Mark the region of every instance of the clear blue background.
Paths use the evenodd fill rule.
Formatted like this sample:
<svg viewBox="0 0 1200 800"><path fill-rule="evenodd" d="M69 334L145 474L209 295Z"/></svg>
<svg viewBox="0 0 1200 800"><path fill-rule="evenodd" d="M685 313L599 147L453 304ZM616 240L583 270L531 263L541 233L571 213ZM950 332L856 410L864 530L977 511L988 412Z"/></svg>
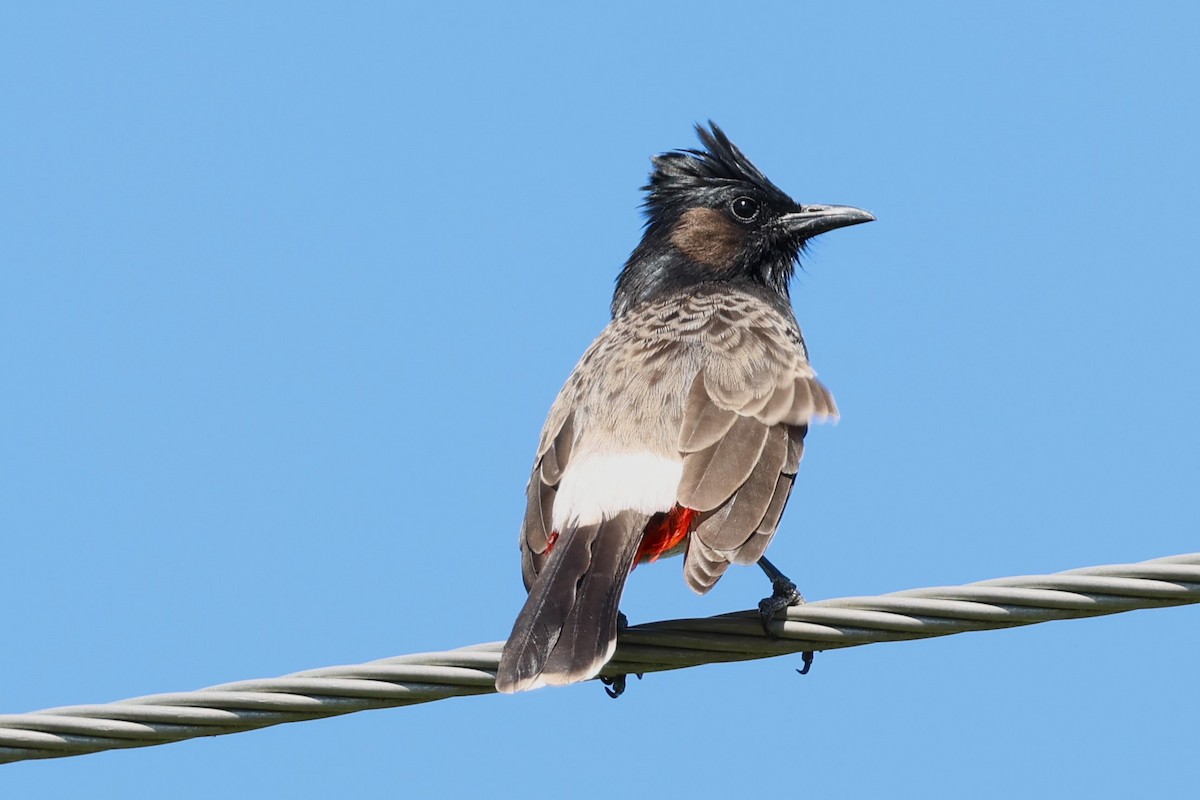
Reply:
<svg viewBox="0 0 1200 800"><path fill-rule="evenodd" d="M801 201L860 204L880 220L818 241L792 291L816 367L840 400L843 422L816 430L773 556L813 598L875 593L1199 551L1197 365L1200 19L1188 4L886 3L496 5L399 8L399 4L148 4L6 4L0 15L0 531L0 713L106 700L502 639L523 597L515 542L524 485L542 417L577 357L606 322L613 277L640 234L639 196L651 153L694 145L693 121L715 118L772 179ZM1183 608L826 653L804 679L791 658L649 676L614 704L597 684L370 713L164 747L0 767L3 797L647 796L965 796L1162 794L1195 786L1198 609ZM685 590L677 561L636 571L623 605L634 622L749 608L766 589L755 569L735 570L705 599Z"/></svg>

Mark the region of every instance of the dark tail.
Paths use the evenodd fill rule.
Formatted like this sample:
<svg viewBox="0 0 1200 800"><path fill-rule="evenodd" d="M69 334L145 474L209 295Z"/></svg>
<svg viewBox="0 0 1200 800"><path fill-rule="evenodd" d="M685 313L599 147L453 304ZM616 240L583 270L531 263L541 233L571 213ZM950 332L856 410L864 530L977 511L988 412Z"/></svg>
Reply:
<svg viewBox="0 0 1200 800"><path fill-rule="evenodd" d="M625 510L611 519L561 532L541 573L537 577L503 650L495 683L498 691L508 693L549 685L559 685L585 680L597 675L615 649L619 600L649 516Z"/></svg>

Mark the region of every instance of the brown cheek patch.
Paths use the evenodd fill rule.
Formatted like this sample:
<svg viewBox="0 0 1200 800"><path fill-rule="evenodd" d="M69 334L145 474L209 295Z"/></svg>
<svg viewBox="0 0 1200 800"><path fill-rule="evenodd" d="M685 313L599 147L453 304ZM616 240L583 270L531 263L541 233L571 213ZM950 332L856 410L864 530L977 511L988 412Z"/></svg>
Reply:
<svg viewBox="0 0 1200 800"><path fill-rule="evenodd" d="M705 208L692 208L683 213L671 234L671 243L695 263L714 269L729 269L734 267L736 257L743 243L743 231L718 210Z"/></svg>

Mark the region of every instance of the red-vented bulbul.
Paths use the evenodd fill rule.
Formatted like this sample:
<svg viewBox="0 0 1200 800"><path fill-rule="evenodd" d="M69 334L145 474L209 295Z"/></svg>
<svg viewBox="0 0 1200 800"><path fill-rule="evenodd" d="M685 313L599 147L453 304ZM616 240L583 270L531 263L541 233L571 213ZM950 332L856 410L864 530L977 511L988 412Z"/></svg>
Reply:
<svg viewBox="0 0 1200 800"><path fill-rule="evenodd" d="M648 219L644 235L617 279L610 323L585 353L554 402L543 430L527 492L528 504L520 539L524 582L529 593L502 653L496 684L501 693L579 681L596 676L614 652L619 625L619 599L632 566L682 552L684 580L697 593L707 592L730 565L759 563L773 580L774 593L759 605L765 624L778 609L803 601L792 583L763 558L793 486L809 422L838 414L831 394L816 378L790 304L788 286L797 259L809 239L828 230L874 220L872 214L854 207L798 204L768 180L714 124L696 129L704 149L675 151L654 158L645 204Z"/></svg>

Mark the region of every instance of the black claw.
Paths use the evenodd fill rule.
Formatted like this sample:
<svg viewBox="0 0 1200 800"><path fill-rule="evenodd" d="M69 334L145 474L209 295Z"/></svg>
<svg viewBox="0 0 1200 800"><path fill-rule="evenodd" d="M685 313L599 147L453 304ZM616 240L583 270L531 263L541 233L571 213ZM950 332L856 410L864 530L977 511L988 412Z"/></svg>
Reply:
<svg viewBox="0 0 1200 800"><path fill-rule="evenodd" d="M613 675L612 678L601 678L600 681L604 686L604 690L608 697L616 699L625 693L625 682L629 675ZM642 673L636 671L637 680L642 680Z"/></svg>
<svg viewBox="0 0 1200 800"><path fill-rule="evenodd" d="M611 677L601 677L600 679L605 687L605 691L610 698L617 699L623 694L626 688L627 675L618 675Z"/></svg>
<svg viewBox="0 0 1200 800"><path fill-rule="evenodd" d="M815 655L813 651L805 651L801 654L802 656L803 668L796 670L799 675L807 675L813 663Z"/></svg>
<svg viewBox="0 0 1200 800"><path fill-rule="evenodd" d="M626 688L628 675L624 674L611 677L601 677L600 680L605 686L605 691L611 698L616 699L622 695ZM644 677L642 673L635 673L636 677L640 680Z"/></svg>
<svg viewBox="0 0 1200 800"><path fill-rule="evenodd" d="M777 637L770 628L770 624L777 612L791 606L802 604L806 601L793 582L784 577L772 581L773 591L772 595L760 601L759 608L760 621L765 634L772 639Z"/></svg>

